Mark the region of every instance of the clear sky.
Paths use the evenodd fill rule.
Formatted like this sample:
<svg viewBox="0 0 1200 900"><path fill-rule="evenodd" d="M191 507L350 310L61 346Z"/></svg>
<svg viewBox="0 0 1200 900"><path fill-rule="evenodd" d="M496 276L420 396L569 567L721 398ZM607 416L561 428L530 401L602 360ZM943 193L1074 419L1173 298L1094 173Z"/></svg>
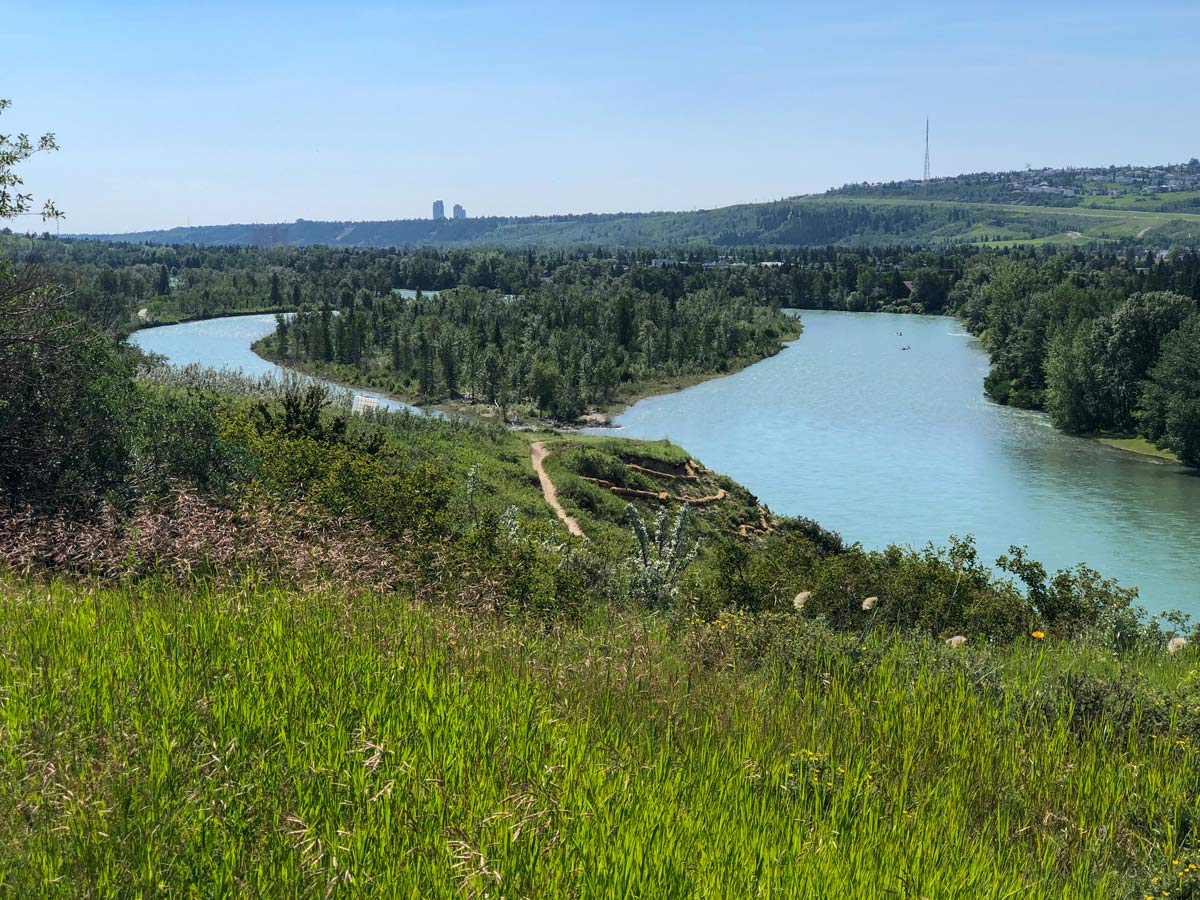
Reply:
<svg viewBox="0 0 1200 900"><path fill-rule="evenodd" d="M4 56L0 93L15 104L0 120L0 131L56 132L63 151L24 165L28 187L66 210L63 232L96 232L235 222L428 217L433 199L461 203L474 215L702 208L818 191L848 182L920 176L926 113L931 117L933 174L1046 165L1168 162L1200 155L1200 4L1189 2L820 2L525 2L521 0L414 0L392 3L102 3L0 3Z"/></svg>

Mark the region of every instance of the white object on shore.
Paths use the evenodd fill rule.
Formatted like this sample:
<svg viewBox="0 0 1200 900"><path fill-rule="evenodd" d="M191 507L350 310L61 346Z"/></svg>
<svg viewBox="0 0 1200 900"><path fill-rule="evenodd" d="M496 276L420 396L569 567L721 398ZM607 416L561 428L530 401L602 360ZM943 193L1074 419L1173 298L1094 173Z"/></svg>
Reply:
<svg viewBox="0 0 1200 900"><path fill-rule="evenodd" d="M379 403L378 398L360 394L356 394L353 396L351 412L360 414L377 410Z"/></svg>
<svg viewBox="0 0 1200 900"><path fill-rule="evenodd" d="M796 595L793 601L793 606L797 611L801 611L806 603L812 598L812 591L803 591Z"/></svg>
<svg viewBox="0 0 1200 900"><path fill-rule="evenodd" d="M966 637L960 634L948 638L945 642L948 647L956 649L962 647L966 642Z"/></svg>
<svg viewBox="0 0 1200 900"><path fill-rule="evenodd" d="M878 602L878 596L871 596L866 598L862 602L862 609L866 611L872 610Z"/></svg>
<svg viewBox="0 0 1200 900"><path fill-rule="evenodd" d="M1186 647L1188 643L1187 639L1183 637L1173 637L1167 644L1166 648L1169 654L1174 654Z"/></svg>

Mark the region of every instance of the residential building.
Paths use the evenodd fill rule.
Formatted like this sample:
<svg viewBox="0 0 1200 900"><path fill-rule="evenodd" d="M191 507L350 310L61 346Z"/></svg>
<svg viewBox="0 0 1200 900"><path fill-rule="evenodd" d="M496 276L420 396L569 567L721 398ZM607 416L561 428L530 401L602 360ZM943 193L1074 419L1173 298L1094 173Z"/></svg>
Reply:
<svg viewBox="0 0 1200 900"><path fill-rule="evenodd" d="M457 203L454 204L452 213L455 220L461 220L467 218L464 207Z"/></svg>
<svg viewBox="0 0 1200 900"><path fill-rule="evenodd" d="M433 202L432 213L433 220L445 220L444 203L442 200L437 200Z"/></svg>

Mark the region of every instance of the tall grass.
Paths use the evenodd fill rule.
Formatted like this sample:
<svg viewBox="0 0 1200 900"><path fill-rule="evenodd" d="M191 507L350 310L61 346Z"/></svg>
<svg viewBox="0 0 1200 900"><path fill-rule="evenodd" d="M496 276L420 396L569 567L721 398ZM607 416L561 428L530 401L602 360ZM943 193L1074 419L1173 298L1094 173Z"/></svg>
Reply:
<svg viewBox="0 0 1200 900"><path fill-rule="evenodd" d="M607 611L583 625L554 627L426 609L397 597L297 594L267 588L183 589L152 581L111 590L8 579L0 593L0 895L20 897L254 896L259 897L1137 897L1188 845L1197 811L1196 751L1179 736L1115 732L1103 718L1081 726L1066 707L1046 714L1046 671L1072 667L1075 650L1022 644L1004 651L949 651L938 643L878 634L864 649L812 632L791 649L768 650L750 671L731 650L753 627L745 616L689 625ZM1157 661L1165 679L1185 679L1190 660Z"/></svg>

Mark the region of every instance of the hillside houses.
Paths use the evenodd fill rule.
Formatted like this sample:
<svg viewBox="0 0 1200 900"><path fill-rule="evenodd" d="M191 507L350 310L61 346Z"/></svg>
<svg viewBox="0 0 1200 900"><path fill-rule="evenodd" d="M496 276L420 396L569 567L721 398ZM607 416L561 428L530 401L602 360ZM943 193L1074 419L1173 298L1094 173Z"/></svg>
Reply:
<svg viewBox="0 0 1200 900"><path fill-rule="evenodd" d="M1153 194L1200 191L1200 160L1193 159L1186 163L1151 166L1076 167L1048 167L1020 171L971 173L955 176L932 178L927 181L912 179L889 183L863 182L832 190L828 193L879 194L920 192L929 194L931 198L952 196L959 193L976 198L998 198L1007 195L1044 195L1074 201L1087 197L1117 197L1127 194Z"/></svg>

